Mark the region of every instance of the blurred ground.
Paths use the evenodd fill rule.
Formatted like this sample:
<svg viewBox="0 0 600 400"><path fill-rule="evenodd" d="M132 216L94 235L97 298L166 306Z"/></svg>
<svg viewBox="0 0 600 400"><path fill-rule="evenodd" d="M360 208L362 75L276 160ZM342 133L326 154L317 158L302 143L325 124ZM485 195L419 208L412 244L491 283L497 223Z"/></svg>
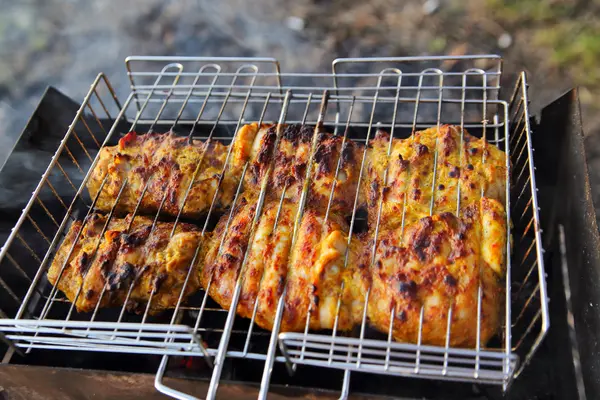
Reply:
<svg viewBox="0 0 600 400"><path fill-rule="evenodd" d="M600 85L600 2L596 0L405 0L308 0L280 1L276 0L228 1L195 0L177 1L141 0L120 1L50 0L0 0L0 121L0 138L20 131L46 86L53 85L74 98L81 99L98 71L106 72L115 86L126 89L123 60L128 55L271 56L279 59L285 71L328 71L331 61L338 57L498 53L504 56L504 82L511 88L520 70L528 71L534 111L574 85L582 85L581 96L593 181L600 183L600 107L598 89ZM595 191L596 204L600 204L600 190Z"/></svg>

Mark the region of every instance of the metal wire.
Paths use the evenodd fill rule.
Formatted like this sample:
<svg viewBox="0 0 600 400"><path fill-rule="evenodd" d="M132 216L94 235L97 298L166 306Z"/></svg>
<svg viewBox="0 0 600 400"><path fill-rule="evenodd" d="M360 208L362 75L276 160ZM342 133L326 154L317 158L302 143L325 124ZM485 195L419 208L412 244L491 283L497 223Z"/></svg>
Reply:
<svg viewBox="0 0 600 400"><path fill-rule="evenodd" d="M498 100L501 69L498 56L481 57L496 63L488 72L472 68L476 56L459 57L344 59L334 61L331 74L284 74L274 59L157 57L129 57L126 62L132 92L121 105L107 79L99 74L35 191L0 253L0 260L32 282L24 296L0 280L0 290L4 290L20 308L13 316L0 318L0 330L14 348L41 348L159 354L163 356L155 386L166 394L180 396L162 383L170 355L199 355L214 365L208 396L215 397L226 358L244 358L264 361L260 398L266 397L275 362L285 362L291 374L298 364L345 369L341 388L342 398L349 393L350 370L392 375L501 384L506 388L536 351L549 327L546 289L531 141L525 75L521 76L510 104ZM170 131L186 129L190 144L203 139L202 161L214 140L234 141L243 123L277 121L277 138L281 136L284 124L315 124L308 166L314 155L317 137L323 125L336 131L343 128L342 149L348 140L368 143L374 127L390 130L389 158L394 137L409 134L411 139L418 129L449 123L460 125L461 149L465 129L480 128L485 139L488 129L495 129L496 137L488 141L504 148L507 155L507 227L513 214L517 240L513 249L507 239L506 310L501 348L481 348L479 320L476 349L458 349L451 346L453 306L449 306L444 347L422 345L424 307L420 308L417 344L393 342L395 307L391 311L386 340L370 339L366 328L370 289L365 294L363 316L358 337L341 337L338 327L343 281L331 335L309 332L312 304L308 312L304 332L279 333L286 290L278 300L272 333L257 332L254 326L258 301L247 329L233 329L241 289L248 250L238 273L230 310L226 311L206 305L213 277L198 303L183 305L184 293L200 252L196 249L176 304L165 323L156 323L149 314L154 289L138 322L127 322L126 306L135 283L130 283L125 301L112 319L100 321L100 305L105 289L90 316L77 315L57 290L46 283L44 276L66 229L77 215L90 215L106 182L94 198L87 200L83 189L98 161L97 150L111 143L120 125L129 116L131 130ZM307 168L293 229L293 246L307 199L312 169ZM230 146L200 235L207 233L221 184L230 162ZM348 265L348 252L358 218L358 193L355 194L343 267ZM14 247L18 244L25 247L29 262L41 267L30 279ZM21 228L26 223L31 225L45 244L43 251L33 247ZM201 169L199 162L174 221L171 237L179 223L190 191ZM436 140L429 214L435 211L438 147ZM341 165L341 151L324 215L327 223ZM264 178L251 231L253 233L260 218L267 188ZM227 221L228 228L241 192L248 164L243 169ZM49 177L64 178L73 195L67 199ZM468 65L462 71L448 71L438 66L452 59ZM130 230L152 177L145 184L126 230ZM59 214L40 195L44 189L61 205ZM199 335L207 332L218 334L218 346L204 343ZM242 350L231 350L229 343L234 334L245 338ZM371 262L375 256L382 207L380 198ZM250 342L257 337L269 338L269 346L258 349ZM461 111L454 121L445 117L444 111L455 107ZM319 113L311 112L311 106L332 103L333 118L324 105ZM206 313L226 315L224 323L214 324ZM511 252L515 254L520 273L511 275ZM273 232L277 227L287 186L281 195ZM116 197L103 229L107 229L120 196ZM467 111L477 106L483 118L471 118ZM365 173L366 149L360 164L359 183ZM166 196L154 216L152 230L157 225ZM33 213L37 209L48 219L49 229ZM456 214L460 216L460 179L457 188ZM516 293L512 293L512 279L523 278ZM351 69L364 62L369 72L359 73ZM406 195L402 215L401 236L405 229ZM478 290L478 321L481 317L481 285ZM77 121L88 133L81 136L75 131ZM426 77L437 77L437 85L425 84ZM193 317L190 326L180 324L184 316ZM403 117L407 107L413 107L412 118ZM388 172L386 168L381 192L387 183ZM512 304L511 293L523 301ZM218 247L221 253L227 228ZM495 121L486 120L489 113L495 114ZM294 113L295 106L302 106L302 113ZM525 357L519 366L517 353ZM414 66L423 64L428 67L415 70ZM468 81L481 78L481 85ZM63 278L64 261L58 279ZM69 250L69 260L77 240ZM128 183L122 183L121 194ZM311 80L303 86L303 78Z"/></svg>

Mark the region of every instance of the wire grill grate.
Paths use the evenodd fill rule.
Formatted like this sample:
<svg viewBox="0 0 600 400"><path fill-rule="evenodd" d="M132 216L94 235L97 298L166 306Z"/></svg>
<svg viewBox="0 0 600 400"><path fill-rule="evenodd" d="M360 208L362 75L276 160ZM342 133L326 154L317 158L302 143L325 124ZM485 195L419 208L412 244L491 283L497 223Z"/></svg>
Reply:
<svg viewBox="0 0 600 400"><path fill-rule="evenodd" d="M214 367L208 397L215 397L225 359L244 358L265 361L260 397L266 397L274 362L284 362L291 374L301 364L345 370L342 392L347 392L351 370L384 374L499 384L506 387L529 359L548 330L548 312L527 104L525 76L521 77L510 104L499 100L501 61L497 56L470 56L462 57L343 59L335 60L332 73L312 74L283 73L274 59L130 57L126 62L132 92L121 104L104 74L98 75L50 165L0 254L1 271L12 271L7 278L0 273L2 308L0 328L15 350L43 348L158 354L164 356L157 378L157 388L172 396L185 397L160 383L170 355L202 356ZM487 348L461 349L392 342L391 335L374 334L366 328L366 320L354 337L343 336L335 329L330 333L291 333L267 332L219 307L202 291L183 304L180 296L176 309L158 316L129 314L124 310L95 309L92 313L78 314L67 300L47 282L45 274L57 248L70 224L90 213L96 200L90 197L84 188L101 146L114 145L121 135L130 130L164 132L173 131L194 140L219 140L229 144L242 124L252 122L323 124L326 129L349 140L366 141L379 128L389 130L395 138L407 138L416 130L445 123L459 125L509 153L507 181L507 220L513 222L514 247L508 246L505 322L501 335ZM211 204L207 219L200 224L204 233L211 230L220 215ZM358 230L362 219L355 206L350 225ZM276 322L281 320L282 307L278 307ZM12 288L29 287L25 293ZM452 329L449 318L447 343ZM519 366L519 355L525 358Z"/></svg>

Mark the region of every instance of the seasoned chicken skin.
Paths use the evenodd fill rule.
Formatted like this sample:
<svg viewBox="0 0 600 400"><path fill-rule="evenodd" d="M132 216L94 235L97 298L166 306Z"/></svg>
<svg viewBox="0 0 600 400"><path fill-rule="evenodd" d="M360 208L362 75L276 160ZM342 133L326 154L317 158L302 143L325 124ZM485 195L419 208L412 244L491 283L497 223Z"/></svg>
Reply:
<svg viewBox="0 0 600 400"><path fill-rule="evenodd" d="M482 198L481 200L464 208L459 219L452 212L444 212L421 218L407 225L403 234L400 227L392 228L383 227L378 236L378 244L371 270L371 284L367 313L371 326L387 333L393 316L393 338L398 341L416 343L418 338L421 308L423 308L422 344L445 345L448 313L452 310L450 346L475 347L477 336L478 292L481 285L481 345L485 344L496 332L500 324L499 316L504 298L504 284L506 237L506 218L503 207L497 200ZM370 262L372 253L367 250L367 257Z"/></svg>
<svg viewBox="0 0 600 400"><path fill-rule="evenodd" d="M365 257L370 267L370 292L367 313L371 325L387 333L393 313L393 336L395 340L415 343L418 337L420 314L423 307L422 343L445 345L448 313L452 309L450 345L472 347L476 343L478 290L481 286L481 344L485 344L498 328L500 309L503 303L503 284L507 230L505 210L506 157L504 153L483 139L478 139L456 126L443 125L415 133L407 139L393 139L389 158L390 134L380 131L369 145L367 157L367 173L363 186L367 199L370 241ZM372 252L380 206L379 228L374 258ZM387 186L383 180L385 167L389 168Z"/></svg>
<svg viewBox="0 0 600 400"><path fill-rule="evenodd" d="M285 291L283 316L280 331L299 331L305 328L307 316L310 310L310 329L333 329L339 298L341 305L337 329L344 330L350 329L362 314L362 303L350 301L354 292L364 292L364 282L357 268L357 255L362 247L358 240L353 240L348 253L348 267L344 269L348 238L348 229L344 220L331 213L328 220L311 209L306 210L301 219L296 242L292 244L294 222L297 216L297 205L284 199L280 210L279 201L265 204L254 235L249 235L256 208L254 203L244 203L237 208L226 231L228 215L221 219L209 244L201 276L201 283L205 288L210 286L209 295L223 307L229 309L246 250L248 255L241 281L241 293L237 308L237 314L250 319L256 306L256 323L266 329L272 329L279 299ZM342 293L342 280L345 287ZM354 285L363 285L360 289Z"/></svg>
<svg viewBox="0 0 600 400"><path fill-rule="evenodd" d="M249 169L245 176L245 194L258 193L264 177L272 164L272 172L268 182L268 196L274 200L279 200L284 192L287 199L297 201L301 195L310 157L312 141L316 128L304 125L282 125L281 139L276 149L277 125L263 125L255 137L251 152ZM317 132L317 142L310 169L309 206L325 210L331 201L330 210L343 215L351 213L354 205L359 178L360 166L364 150L363 145L348 139L323 132ZM358 208L364 204L363 194L359 191Z"/></svg>
<svg viewBox="0 0 600 400"><path fill-rule="evenodd" d="M108 146L101 149L98 163L91 173L87 186L92 200L100 192L96 205L97 209L106 212L110 211L116 200L121 189L125 185L116 209L123 212L133 212L141 197L139 212L154 214L160 209L162 214L177 216L181 209L182 215L190 217L198 217L208 211L218 188L215 203L216 209L229 207L234 197L244 165L248 159L251 146L258 127L256 123L241 127L232 145L231 154L228 165L224 168L229 147L217 141L202 142L194 141L191 145L186 137L178 137L171 133L152 133L141 135L131 132L120 139L117 146ZM224 175L219 188L219 178L224 169Z"/></svg>
<svg viewBox="0 0 600 400"><path fill-rule="evenodd" d="M369 225L372 230L376 227L380 202L382 203L380 223L389 227L401 226L403 217L407 225L423 217L444 212L456 213L458 207L462 210L478 202L481 197L494 199L505 205L506 175L506 158L504 153L496 147L471 135L465 129L461 137L460 127L446 125L442 125L439 130L435 127L415 133L407 139L393 139L391 153L388 159L387 153L390 139L389 133L379 131L369 145L366 164L367 173L363 180L363 190L368 203ZM387 184L384 188L384 170L389 167ZM434 162L437 153L437 163Z"/></svg>
<svg viewBox="0 0 600 400"><path fill-rule="evenodd" d="M77 310L81 312L93 311L97 307L123 306L132 285L127 305L129 309L138 312L143 312L151 296L150 313L156 313L164 309L175 307L189 272L189 279L185 286L184 299L199 289L198 273L195 269L191 271L193 258L201 243L201 232L192 224L178 223L172 238L173 223L158 222L152 231L153 220L145 217L136 216L131 223L131 215L123 219L113 218L109 223L104 235L100 236L108 218L99 214L91 214L86 223L79 221L73 223L57 253L47 275L49 281L65 294L70 301L75 303ZM78 232L82 233L75 244Z"/></svg>

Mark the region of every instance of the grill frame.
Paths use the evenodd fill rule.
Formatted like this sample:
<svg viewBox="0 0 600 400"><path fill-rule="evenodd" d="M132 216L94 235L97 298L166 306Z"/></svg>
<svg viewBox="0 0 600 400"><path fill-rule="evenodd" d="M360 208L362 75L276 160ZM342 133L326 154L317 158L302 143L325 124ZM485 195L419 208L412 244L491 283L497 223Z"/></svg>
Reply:
<svg viewBox="0 0 600 400"><path fill-rule="evenodd" d="M174 324L147 324L144 319L141 324L133 324L98 322L75 322L71 323L47 321L30 320L22 318L28 306L35 289L35 284L40 281L43 274L44 268L40 268L34 279L34 283L14 319L7 318L0 321L1 330L5 332L13 332L30 333L40 345L39 346L29 345L22 346L22 340L28 340L27 335L16 335L9 333L8 337L19 347L31 348L35 347L56 348L64 349L73 346L79 349L83 348L88 350L103 351L139 352L168 355L182 354L204 356L208 359L212 356L217 356L217 362L227 357L254 357L267 360L265 371L261 394L265 396L268 389L269 369L274 361L286 362L286 354L277 357L275 344L279 341L280 345L284 343L289 334L282 334L278 336L274 332L267 355L244 352L237 354L221 350L219 355L219 349L206 349L197 335L197 330L191 328L186 325ZM497 75L490 75L497 77L497 82L493 85L482 87L459 87L453 86L446 88L434 87L430 88L421 86L423 92L429 90L441 90L440 94L445 90L475 91L484 89L485 93L491 92L492 100L483 98L483 105L495 105L504 109L505 118L508 114L508 103L493 99L498 97L501 66L499 56L474 56L470 57L397 58L383 59L358 59L336 60L333 64L333 74L284 74L280 72L278 63L271 59L230 59L198 58L194 57L186 58L152 57L130 57L126 62L132 84L132 90L122 108L106 77L101 73L93 84L74 120L49 168L43 176L42 181L34 193L33 197L24 210L20 219L0 253L0 263L7 258L8 251L13 241L19 234L19 229L27 219L31 222L29 213L32 207L38 200L38 196L54 167L60 165L59 157L65 153L71 153L66 142L70 139L74 139L82 145L82 139L76 134L76 127L79 121L85 121L84 112L91 105L90 101L95 97L100 98L98 93L101 85L105 85L120 111L113 123L104 143L106 143L116 131L119 124L123 119L128 108L133 103L143 111L144 101L139 99L139 95L150 94L148 104L153 102L160 103L161 99L152 99L152 95L157 91L173 89L173 85L163 87L158 84L160 80L150 87L136 83L134 79L137 75L133 66L134 62L151 63L173 63L197 62L206 64L217 63L225 64L232 63L265 63L273 66L274 70L263 75L251 74L261 77L276 79L278 84L273 86L250 85L250 87L236 86L235 89L249 89L253 91L268 90L272 92L271 98L285 99L284 90L289 89L299 91L314 91L329 90L335 94L330 94L330 101L336 104L338 109L337 113L338 117L335 121L330 121L327 125L337 128L345 125L339 121L340 108L344 104L344 97L334 93L354 90L358 88L346 88L338 82L338 80L355 77L336 71L337 67L346 63L354 65L361 63L407 63L438 62L442 63L454 60L458 60L462 62L470 62L483 59L498 61ZM517 119L517 126L524 125L523 132L526 132L523 149L527 149L526 163L523 164L523 172L527 166L530 174L531 200L531 219L534 223L533 228L536 234L534 242L536 249L537 269L535 263L531 266L530 271L537 271L539 280L538 287L533 292L539 292L540 300L540 311L534 322L541 317L542 325L535 341L517 373L521 371L541 341L548 328L547 294L545 287L541 242L541 232L539 228L539 218L537 210L537 196L535 192L535 178L533 174L533 164L532 160L533 152L531 145L528 110L527 109L526 84L524 75L522 75L510 105L516 101L523 104L522 111L517 110L516 113L523 116ZM325 78L326 79L333 78L334 86L297 86L282 84L282 80L299 78L297 77L308 77L315 79ZM504 373L501 380L493 380L489 383L500 383L507 387L516 367L516 360L512 351L512 346L506 346L507 357L502 359L515 364ZM132 344L130 340L124 340L129 338L131 334L124 331L140 329L147 338L163 339L163 343L157 344L153 341L148 343L137 341L141 344ZM104 348L98 345L102 343L91 342L87 344L81 339L98 337L98 342L104 342L114 336L124 339L123 347L112 347ZM177 120L163 119L159 121L160 112L154 120L142 118L144 112L140 112L135 117L133 127L137 124L154 124L158 122L162 124L171 124ZM485 122L478 125L493 129L503 128L508 133L508 123L499 122L495 120L492 124ZM68 334L73 336L66 336L62 342L55 339L45 339L39 336L40 333L64 335ZM52 257L52 248L56 247L60 241L60 235L56 235L44 259L48 262ZM293 94L290 97L290 105L295 100L302 103L308 97L310 103L311 95ZM433 125L427 122L419 122L415 120L411 125L406 123L407 127L420 128ZM391 88L383 86L378 87L368 86L357 87L366 91L370 90L385 91ZM180 342L170 343L170 339L193 340L195 345L182 346ZM58 232L66 231L69 218L65 217ZM208 88L207 103L213 93L218 98L218 94L210 90L220 89L213 85L212 89ZM242 120L232 121L221 120L218 124L240 124ZM487 355L487 351L478 350L473 356L477 358ZM418 346L414 350L418 355L421 351L425 352L427 346ZM507 275L507 293L511 293L510 280L510 275ZM511 312L510 296L507 296L507 313ZM213 374L214 385L219 384L219 374ZM356 101L368 103L369 99L358 96ZM419 101L435 103L435 99L424 98ZM456 102L451 99L445 99L439 104L444 104ZM406 102L415 101L415 98L404 98L399 101ZM227 92L220 92L221 98L229 99ZM379 101L396 101L396 99L387 99L382 95ZM486 382L480 377L474 376L471 380ZM238 73L232 76L232 80L237 76L243 78L248 77ZM446 374L439 374L435 379L445 379ZM375 78L382 77L381 72L369 76ZM506 326L507 337L511 337L511 329ZM157 377L157 385L160 386L161 369ZM204 121L208 124L212 123L216 124L218 120ZM78 191L79 196L84 186L83 182ZM201 97L203 92L192 94L197 97ZM311 99L318 100L320 95L316 94ZM163 78L171 75L167 74L158 75ZM442 72L442 76L452 76L452 72L446 75ZM166 95L166 99L170 101L171 95ZM178 84L178 88L188 89L187 88ZM411 90L410 85L402 90ZM166 357L161 364L166 366ZM259 98L267 95L258 93ZM367 77L362 72L359 77ZM464 127L469 128L470 124L466 123ZM379 370L376 372L385 373L386 371ZM512 320L509 313L507 320ZM394 125L403 128L402 124ZM111 331L118 330L116 335ZM230 84L233 88L235 80ZM180 120L182 124L187 122L184 120ZM78 339L79 334L85 336ZM409 76L410 72L402 76ZM157 76L154 72L151 77ZM532 332L529 328L526 333ZM509 117L504 119L509 122ZM445 354L450 354L445 349ZM423 75L423 71L417 74ZM231 99L237 97L231 95ZM526 276L532 276L531 272ZM400 344L394 343L394 347ZM488 76L484 74L485 80ZM285 121L288 123L296 121ZM386 74L382 78L387 78ZM475 99L474 104L478 104ZM88 129L92 135L92 130ZM508 269L510 273L510 263ZM345 375L349 378L349 373ZM390 347L389 342L386 346ZM438 115L438 124L440 119ZM143 347L147 345L152 347ZM510 339L507 343L511 343ZM356 343L360 345L360 341Z"/></svg>

